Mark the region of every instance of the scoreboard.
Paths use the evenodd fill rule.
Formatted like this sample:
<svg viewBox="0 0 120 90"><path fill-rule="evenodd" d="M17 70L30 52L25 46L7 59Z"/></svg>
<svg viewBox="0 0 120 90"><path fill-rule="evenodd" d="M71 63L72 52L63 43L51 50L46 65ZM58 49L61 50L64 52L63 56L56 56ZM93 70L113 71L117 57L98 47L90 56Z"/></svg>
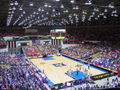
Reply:
<svg viewBox="0 0 120 90"><path fill-rule="evenodd" d="M16 41L16 47L19 47L32 45L32 41L31 40L29 41Z"/></svg>
<svg viewBox="0 0 120 90"><path fill-rule="evenodd" d="M20 44L22 45L20 46L27 46L31 44L29 42L25 42Z"/></svg>
<svg viewBox="0 0 120 90"><path fill-rule="evenodd" d="M54 39L65 39L66 29L52 29L51 31L50 29L51 38Z"/></svg>

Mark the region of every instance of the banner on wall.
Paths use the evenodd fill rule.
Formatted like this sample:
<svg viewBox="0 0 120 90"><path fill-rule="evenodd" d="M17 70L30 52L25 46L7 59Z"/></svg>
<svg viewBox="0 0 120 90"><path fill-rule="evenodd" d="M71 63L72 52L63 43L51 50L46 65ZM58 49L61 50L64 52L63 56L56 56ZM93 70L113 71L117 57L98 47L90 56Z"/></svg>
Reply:
<svg viewBox="0 0 120 90"><path fill-rule="evenodd" d="M8 48L16 48L16 41L8 41Z"/></svg>
<svg viewBox="0 0 120 90"><path fill-rule="evenodd" d="M110 73L103 73L105 74L94 75L96 76L91 76L91 79L96 80L102 79L108 77L112 76L111 75Z"/></svg>
<svg viewBox="0 0 120 90"><path fill-rule="evenodd" d="M61 45L61 43L62 39L52 39L51 42L52 45Z"/></svg>
<svg viewBox="0 0 120 90"><path fill-rule="evenodd" d="M0 49L6 48L7 44L6 41L0 41Z"/></svg>

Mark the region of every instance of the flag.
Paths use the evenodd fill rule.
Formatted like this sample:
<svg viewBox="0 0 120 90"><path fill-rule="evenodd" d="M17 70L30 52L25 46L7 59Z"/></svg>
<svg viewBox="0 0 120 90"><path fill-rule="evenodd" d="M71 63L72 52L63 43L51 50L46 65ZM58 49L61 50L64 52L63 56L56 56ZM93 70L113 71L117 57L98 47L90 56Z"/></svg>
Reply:
<svg viewBox="0 0 120 90"><path fill-rule="evenodd" d="M40 44L40 40L35 40L35 42L38 46Z"/></svg>
<svg viewBox="0 0 120 90"><path fill-rule="evenodd" d="M32 44L35 45L39 45L40 44L40 40L32 40Z"/></svg>
<svg viewBox="0 0 120 90"><path fill-rule="evenodd" d="M8 47L11 48L16 48L16 41L8 41Z"/></svg>
<svg viewBox="0 0 120 90"><path fill-rule="evenodd" d="M61 45L61 41L63 40L60 39L52 39L51 41L52 45Z"/></svg>
<svg viewBox="0 0 120 90"><path fill-rule="evenodd" d="M0 46L6 45L5 46L7 45L6 41L2 40L0 40Z"/></svg>

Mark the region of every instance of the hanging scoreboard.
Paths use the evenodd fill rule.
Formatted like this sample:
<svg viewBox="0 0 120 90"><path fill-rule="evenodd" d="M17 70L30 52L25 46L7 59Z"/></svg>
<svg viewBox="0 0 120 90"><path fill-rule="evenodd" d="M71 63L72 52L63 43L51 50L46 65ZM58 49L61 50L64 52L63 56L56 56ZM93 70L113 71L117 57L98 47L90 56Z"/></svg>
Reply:
<svg viewBox="0 0 120 90"><path fill-rule="evenodd" d="M51 38L54 39L64 39L65 38L66 30L67 29L52 29L54 30L50 30Z"/></svg>

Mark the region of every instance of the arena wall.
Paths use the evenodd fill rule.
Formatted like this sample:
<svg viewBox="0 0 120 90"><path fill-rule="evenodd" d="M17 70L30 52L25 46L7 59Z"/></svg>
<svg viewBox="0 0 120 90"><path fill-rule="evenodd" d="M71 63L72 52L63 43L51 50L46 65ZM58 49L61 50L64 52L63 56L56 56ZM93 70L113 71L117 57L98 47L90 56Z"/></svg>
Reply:
<svg viewBox="0 0 120 90"><path fill-rule="evenodd" d="M8 52L8 48L3 48L5 49L0 49L0 52Z"/></svg>

